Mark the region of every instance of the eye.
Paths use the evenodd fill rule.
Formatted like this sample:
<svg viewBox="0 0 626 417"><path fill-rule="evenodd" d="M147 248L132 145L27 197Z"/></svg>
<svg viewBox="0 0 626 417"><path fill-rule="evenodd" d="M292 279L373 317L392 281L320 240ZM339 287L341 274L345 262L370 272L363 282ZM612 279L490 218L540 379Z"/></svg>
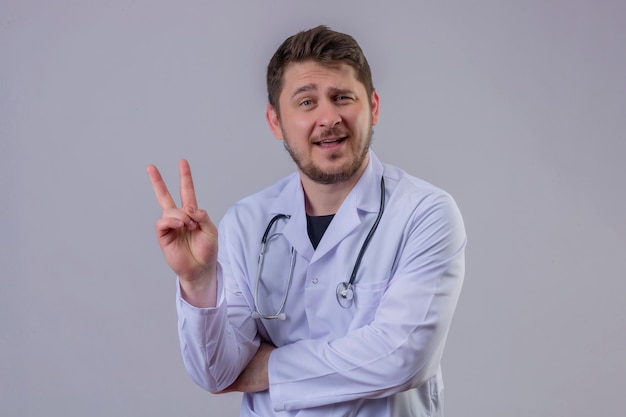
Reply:
<svg viewBox="0 0 626 417"><path fill-rule="evenodd" d="M347 102L352 100L353 99L349 96L344 95L340 95L335 97L335 101L340 102Z"/></svg>
<svg viewBox="0 0 626 417"><path fill-rule="evenodd" d="M307 100L303 100L298 104L303 107L307 107L313 104L312 100L306 99Z"/></svg>

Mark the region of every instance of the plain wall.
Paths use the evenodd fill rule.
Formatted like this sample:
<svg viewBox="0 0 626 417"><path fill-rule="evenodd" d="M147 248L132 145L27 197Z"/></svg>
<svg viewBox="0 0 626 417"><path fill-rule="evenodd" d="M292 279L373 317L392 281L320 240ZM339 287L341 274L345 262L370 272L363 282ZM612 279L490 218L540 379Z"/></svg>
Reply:
<svg viewBox="0 0 626 417"><path fill-rule="evenodd" d="M381 115L373 147L378 156L453 193L463 213L469 238L466 281L443 360L447 416L623 416L623 379L626 372L626 163L626 29L626 3L619 1L244 1L0 1L0 416L237 416L240 395L213 396L196 387L184 371L177 343L173 276L161 256L152 226L160 213L144 168L151 162L160 167L172 190L177 190L177 159L189 158L201 204L217 222L230 204L294 170L291 160L265 124L265 66L277 46L290 34L322 23L355 36L367 54L381 100Z"/></svg>

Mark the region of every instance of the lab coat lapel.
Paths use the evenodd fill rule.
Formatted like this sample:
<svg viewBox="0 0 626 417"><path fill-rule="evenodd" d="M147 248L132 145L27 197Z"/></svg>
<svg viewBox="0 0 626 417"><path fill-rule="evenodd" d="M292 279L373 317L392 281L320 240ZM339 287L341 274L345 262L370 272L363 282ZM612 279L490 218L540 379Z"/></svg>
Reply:
<svg viewBox="0 0 626 417"><path fill-rule="evenodd" d="M310 242L307 231L307 227L304 194L298 173L293 173L289 182L275 199L270 212L272 216L280 213L292 216L286 223L282 233L299 255L310 261L313 255L314 250Z"/></svg>

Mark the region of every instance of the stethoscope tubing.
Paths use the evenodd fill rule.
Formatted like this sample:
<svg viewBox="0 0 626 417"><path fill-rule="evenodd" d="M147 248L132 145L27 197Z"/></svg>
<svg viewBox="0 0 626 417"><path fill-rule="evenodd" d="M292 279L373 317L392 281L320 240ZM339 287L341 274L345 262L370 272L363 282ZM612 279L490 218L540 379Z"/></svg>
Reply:
<svg viewBox="0 0 626 417"><path fill-rule="evenodd" d="M349 281L346 285L350 288L353 285L364 254L367 249L372 238L379 224L383 214L385 206L385 186L384 179L385 178L381 177L380 188L381 186L381 193L380 206L378 215L363 244L358 255Z"/></svg>
<svg viewBox="0 0 626 417"><path fill-rule="evenodd" d="M293 270L295 262L295 252L294 248L291 248L291 257L286 290L283 297L281 304L277 312L271 315L264 314L259 310L258 303L258 293L261 279L261 275L264 262L265 250L267 245L267 241L271 228L276 221L282 218L286 218L288 219L292 216L284 214L277 214L269 222L263 235L261 243L261 248L258 261L257 272L257 277L255 286L254 301L255 311L253 314L253 318L274 319L279 319L284 320L286 317L283 312L286 302L293 275Z"/></svg>

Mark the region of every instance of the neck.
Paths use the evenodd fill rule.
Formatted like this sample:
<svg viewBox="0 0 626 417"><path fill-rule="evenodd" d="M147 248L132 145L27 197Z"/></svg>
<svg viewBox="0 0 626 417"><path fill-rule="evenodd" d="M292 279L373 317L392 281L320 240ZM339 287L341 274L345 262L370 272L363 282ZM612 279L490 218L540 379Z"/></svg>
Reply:
<svg viewBox="0 0 626 417"><path fill-rule="evenodd" d="M319 216L335 214L352 188L348 186L344 183L340 184L325 185L317 184L305 184L305 181L302 181L305 195L305 206L307 214L313 216Z"/></svg>

